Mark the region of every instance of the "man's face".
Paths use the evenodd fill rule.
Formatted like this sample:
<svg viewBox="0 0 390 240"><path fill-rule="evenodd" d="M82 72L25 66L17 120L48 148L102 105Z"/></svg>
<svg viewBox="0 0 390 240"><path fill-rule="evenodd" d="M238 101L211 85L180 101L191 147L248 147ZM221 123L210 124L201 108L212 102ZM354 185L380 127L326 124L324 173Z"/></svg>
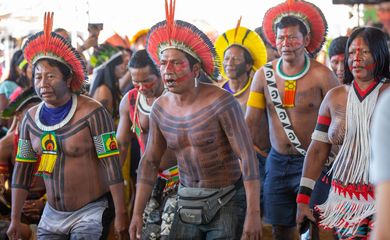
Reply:
<svg viewBox="0 0 390 240"><path fill-rule="evenodd" d="M365 81L374 79L374 72L376 65L368 45L362 37L356 37L352 42L348 50L348 66L355 79L358 79L362 81Z"/></svg>
<svg viewBox="0 0 390 240"><path fill-rule="evenodd" d="M56 107L64 105L69 98L68 96L71 94L70 85L71 78L65 80L63 75L57 66L51 66L47 60L41 60L35 65L34 84L36 91L42 100L50 107Z"/></svg>
<svg viewBox="0 0 390 240"><path fill-rule="evenodd" d="M285 28L280 29L278 28L277 30L276 47L281 57L283 57L283 60L290 61L303 54L304 54L305 48L308 44L309 40L308 36L304 37L299 29L299 25L294 26L290 26Z"/></svg>
<svg viewBox="0 0 390 240"><path fill-rule="evenodd" d="M162 52L160 56L160 70L163 81L168 89L169 91L177 93L181 92L185 89L190 87L190 86L194 87L194 79L196 75L194 73L191 69L188 59L182 51L175 49L167 49Z"/></svg>
<svg viewBox="0 0 390 240"><path fill-rule="evenodd" d="M151 72L150 66L145 66L147 67L139 68L130 68L131 78L132 76L132 81L134 86L140 93L144 95L148 98L153 97L157 97L157 94L159 94L160 87L162 83L161 78L157 76Z"/></svg>
<svg viewBox="0 0 390 240"><path fill-rule="evenodd" d="M243 75L246 75L252 66L246 63L245 60L244 55L244 51L245 50L240 47L236 46L232 46L226 50L224 56L223 65L226 76L230 79L237 79Z"/></svg>
<svg viewBox="0 0 390 240"><path fill-rule="evenodd" d="M345 57L344 53L340 53L342 54L333 55L330 59L330 63L332 71L335 73L340 83L343 83L344 75L344 61Z"/></svg>

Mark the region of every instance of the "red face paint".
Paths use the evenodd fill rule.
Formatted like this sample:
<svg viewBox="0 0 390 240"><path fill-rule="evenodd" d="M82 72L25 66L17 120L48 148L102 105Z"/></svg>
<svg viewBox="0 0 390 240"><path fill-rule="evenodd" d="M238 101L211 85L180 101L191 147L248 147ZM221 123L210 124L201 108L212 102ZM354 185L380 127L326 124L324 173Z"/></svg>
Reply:
<svg viewBox="0 0 390 240"><path fill-rule="evenodd" d="M343 54L337 54L339 55L335 55L330 58L330 63L332 70L336 75L338 79L341 83L343 82L344 74L344 65L345 55Z"/></svg>
<svg viewBox="0 0 390 240"><path fill-rule="evenodd" d="M276 43L276 47L281 57L283 57L283 60L290 61L292 61L303 54L304 54L305 43L305 39L299 29L299 26L290 26L285 28L279 29L277 29Z"/></svg>
<svg viewBox="0 0 390 240"><path fill-rule="evenodd" d="M139 83L133 82L134 88L135 88L140 91L148 90L154 87L155 83L154 82L146 83Z"/></svg>
<svg viewBox="0 0 390 240"><path fill-rule="evenodd" d="M370 80L374 78L373 73L375 69L376 64L371 53L368 45L362 37L358 37L353 40L348 50L348 66L355 79L366 80Z"/></svg>

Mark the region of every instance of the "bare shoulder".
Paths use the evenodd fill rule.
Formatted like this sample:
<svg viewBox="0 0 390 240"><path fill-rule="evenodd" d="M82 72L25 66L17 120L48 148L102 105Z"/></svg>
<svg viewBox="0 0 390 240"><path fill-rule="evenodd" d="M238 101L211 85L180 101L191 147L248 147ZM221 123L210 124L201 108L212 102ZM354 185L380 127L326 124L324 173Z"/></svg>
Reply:
<svg viewBox="0 0 390 240"><path fill-rule="evenodd" d="M95 110L101 107L103 107L99 102L92 98L85 95L79 95L78 98L78 106L77 111L81 114L85 116L91 113Z"/></svg>
<svg viewBox="0 0 390 240"><path fill-rule="evenodd" d="M342 103L343 101L343 99L347 98L350 86L345 84L333 88L328 91L324 99L325 102L330 103Z"/></svg>
<svg viewBox="0 0 390 240"><path fill-rule="evenodd" d="M39 105L40 107L40 104L39 104L37 105L36 105L32 107L27 111L26 116L29 115L33 120L34 118L35 114L38 108Z"/></svg>
<svg viewBox="0 0 390 240"><path fill-rule="evenodd" d="M311 62L311 67L312 71L311 72L319 79L324 79L327 77L333 77L333 73L328 67L317 61L312 59Z"/></svg>

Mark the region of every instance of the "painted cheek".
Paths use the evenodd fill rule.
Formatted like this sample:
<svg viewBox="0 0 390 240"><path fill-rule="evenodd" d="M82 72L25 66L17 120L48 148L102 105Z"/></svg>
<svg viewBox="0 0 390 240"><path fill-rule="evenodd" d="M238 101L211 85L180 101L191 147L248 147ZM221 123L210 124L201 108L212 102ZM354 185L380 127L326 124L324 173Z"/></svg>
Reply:
<svg viewBox="0 0 390 240"><path fill-rule="evenodd" d="M376 63L372 63L367 65L363 68L366 69L368 71L373 72L376 66Z"/></svg>
<svg viewBox="0 0 390 240"><path fill-rule="evenodd" d="M184 81L192 76L190 75L192 74L188 73L183 76L177 78L176 81L176 82L180 82Z"/></svg>

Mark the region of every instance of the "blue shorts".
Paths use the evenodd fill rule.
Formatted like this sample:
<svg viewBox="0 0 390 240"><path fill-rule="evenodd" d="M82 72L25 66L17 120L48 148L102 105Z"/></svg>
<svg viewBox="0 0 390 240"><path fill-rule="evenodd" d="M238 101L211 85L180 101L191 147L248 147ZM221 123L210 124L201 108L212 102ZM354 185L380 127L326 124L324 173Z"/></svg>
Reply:
<svg viewBox="0 0 390 240"><path fill-rule="evenodd" d="M274 225L279 225L289 227L296 227L296 210L297 206L296 202L296 198L298 191L303 167L304 157L301 155L284 155L277 152L273 149L271 149L266 162L266 167L264 185L264 218L265 222ZM326 200L330 186L321 182L322 177L320 177L312 194L312 199L311 203L316 205ZM325 169L321 175L323 175L326 171Z"/></svg>

